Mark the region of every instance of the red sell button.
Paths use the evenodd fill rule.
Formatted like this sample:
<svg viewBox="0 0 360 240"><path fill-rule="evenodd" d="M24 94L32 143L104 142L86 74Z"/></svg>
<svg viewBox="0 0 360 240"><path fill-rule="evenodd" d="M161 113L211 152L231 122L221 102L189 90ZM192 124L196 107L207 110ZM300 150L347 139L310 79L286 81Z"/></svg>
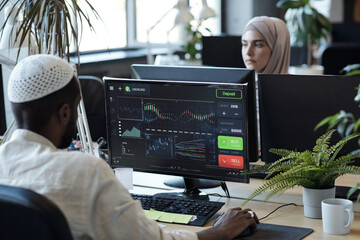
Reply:
<svg viewBox="0 0 360 240"><path fill-rule="evenodd" d="M227 168L242 169L244 168L244 160L242 156L226 155L219 155L218 158L219 167Z"/></svg>

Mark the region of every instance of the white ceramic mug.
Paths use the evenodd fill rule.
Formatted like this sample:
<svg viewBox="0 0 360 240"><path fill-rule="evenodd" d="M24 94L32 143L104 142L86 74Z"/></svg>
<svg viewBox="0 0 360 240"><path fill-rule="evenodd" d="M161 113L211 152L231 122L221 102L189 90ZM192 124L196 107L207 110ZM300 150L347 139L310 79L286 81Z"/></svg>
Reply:
<svg viewBox="0 0 360 240"><path fill-rule="evenodd" d="M352 201L346 199L342 199L330 198L331 199L326 199L321 202L322 210L322 214L323 232L331 234L348 234L350 231L350 227L354 220L353 205Z"/></svg>

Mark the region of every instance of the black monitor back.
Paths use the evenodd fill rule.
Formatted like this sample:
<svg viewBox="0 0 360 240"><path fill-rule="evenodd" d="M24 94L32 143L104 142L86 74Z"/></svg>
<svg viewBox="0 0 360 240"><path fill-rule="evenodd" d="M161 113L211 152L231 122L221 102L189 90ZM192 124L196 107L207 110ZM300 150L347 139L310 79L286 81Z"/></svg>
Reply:
<svg viewBox="0 0 360 240"><path fill-rule="evenodd" d="M332 26L331 36L332 38L332 42L360 42L360 23L356 22L344 22L342 23L333 23Z"/></svg>
<svg viewBox="0 0 360 240"><path fill-rule="evenodd" d="M249 156L250 162L257 162L259 153L258 148L256 103L255 84L254 70L237 68L219 67L195 66L164 66L141 64L133 64L131 66L133 78L155 80L167 80L188 81L211 82L240 83L248 83L248 110L249 124L248 128L249 134Z"/></svg>
<svg viewBox="0 0 360 240"><path fill-rule="evenodd" d="M327 131L325 126L315 132L314 127L324 118L337 113L341 110L353 113L357 119L360 115L359 105L354 102L354 98L356 94L356 89L360 83L360 77L329 76L311 75L306 76L296 75L277 75L261 74L258 76L259 84L260 118L261 152L261 157L263 161L269 163L278 160L279 156L269 153L269 148L281 148L300 151L307 150L312 150L318 137ZM342 154L350 152L359 148L355 139L344 146ZM332 140L333 143L340 139L337 133Z"/></svg>
<svg viewBox="0 0 360 240"><path fill-rule="evenodd" d="M328 74L339 75L341 70L348 65L360 63L360 42L356 43L332 43L326 46L322 54L321 59L321 63L324 67L324 74Z"/></svg>
<svg viewBox="0 0 360 240"><path fill-rule="evenodd" d="M203 65L211 66L224 67L234 67L245 68L242 56L242 49L241 36L204 36L202 39L202 46L203 44L202 53L202 57Z"/></svg>

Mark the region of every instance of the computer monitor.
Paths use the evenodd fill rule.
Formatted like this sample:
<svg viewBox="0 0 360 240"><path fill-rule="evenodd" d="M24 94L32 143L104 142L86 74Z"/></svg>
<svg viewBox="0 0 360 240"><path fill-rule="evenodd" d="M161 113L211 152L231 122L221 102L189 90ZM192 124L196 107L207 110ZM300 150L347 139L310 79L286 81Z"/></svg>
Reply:
<svg viewBox="0 0 360 240"><path fill-rule="evenodd" d="M241 36L236 36L223 35L219 36L202 36L202 59L203 65L221 67L229 67L246 68L242 57L242 47Z"/></svg>
<svg viewBox="0 0 360 240"><path fill-rule="evenodd" d="M327 125L314 132L314 128L321 120L342 110L353 113L358 120L360 113L359 104L354 101L356 90L360 83L360 77L350 77L327 75L290 75L258 74L259 92L260 118L261 158L263 162L270 163L279 159L279 156L269 152L269 148L281 148L301 151L308 150L312 150L316 143L316 139L327 131ZM359 148L355 139L345 145L341 154L345 154L350 152ZM334 143L340 140L340 135L334 135L332 141Z"/></svg>
<svg viewBox="0 0 360 240"><path fill-rule="evenodd" d="M140 171L181 176L189 178L202 178L249 183L249 176L241 172L249 167L248 149L249 145L248 138L247 91L247 84L203 82L125 79L104 77L109 156L111 167L130 167ZM194 186L188 184L186 193L192 195L199 192Z"/></svg>
<svg viewBox="0 0 360 240"><path fill-rule="evenodd" d="M255 80L255 72L251 69L220 67L196 66L165 66L141 64L133 64L131 67L134 79L152 79L172 81L188 81L211 82L234 83L248 83L247 92L248 115L249 147L249 161L254 162L258 161L259 157L257 120L256 103Z"/></svg>

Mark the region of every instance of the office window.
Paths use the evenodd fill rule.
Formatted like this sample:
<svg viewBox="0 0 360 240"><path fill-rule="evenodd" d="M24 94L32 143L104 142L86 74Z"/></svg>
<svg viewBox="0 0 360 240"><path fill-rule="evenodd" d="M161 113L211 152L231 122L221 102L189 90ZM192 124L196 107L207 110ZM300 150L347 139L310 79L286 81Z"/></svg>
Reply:
<svg viewBox="0 0 360 240"><path fill-rule="evenodd" d="M136 38L137 42L144 43L147 41L147 30L154 26L149 35L149 39L151 43L166 43L167 35L167 31L171 29L174 25L174 21L177 11L173 8L176 3L177 5L177 0L136 0ZM179 38L179 34L178 29L174 29L169 36L170 41L175 41ZM154 25L157 23L156 27Z"/></svg>
<svg viewBox="0 0 360 240"><path fill-rule="evenodd" d="M136 43L141 45L147 41L147 30L152 27L159 21L159 22L151 31L149 35L149 39L152 44L167 43L167 32L174 26L174 22L177 10L173 8L175 4L177 4L178 0L136 0ZM221 32L220 17L221 0L209 0L208 5L215 10L217 14L216 18L206 20L202 25L210 29L212 34L218 34ZM184 33L184 27L177 26L169 33L169 41L173 43L178 42L185 38ZM189 5L191 13L194 15L195 19L191 24L196 24L197 19L199 19L199 14L202 7L202 0L189 0Z"/></svg>
<svg viewBox="0 0 360 240"><path fill-rule="evenodd" d="M127 42L126 17L126 0L90 0L90 2L93 6L98 12L102 19L102 21L97 19L90 13L91 21L96 32L91 31L86 22L82 23L84 27L81 32L82 34L80 45L80 51L89 51L112 48L119 48L126 47Z"/></svg>
<svg viewBox="0 0 360 240"><path fill-rule="evenodd" d="M80 51L91 51L107 49L131 47L144 47L147 40L147 30L152 27L155 23L159 22L153 29L149 35L149 39L153 46L166 46L167 38L167 32L174 26L174 22L177 11L174 7L179 0L89 0L90 2L100 15L103 21L98 20L90 14L92 23L96 32L92 32L85 22L82 31L82 36L80 44ZM220 14L221 0L208 0L208 5L215 10L218 16L214 18L206 20L202 25L210 29L212 34L220 34ZM185 28L177 26L169 33L169 41L173 44L180 44L185 38ZM200 10L202 6L202 0L189 0L189 4L191 11L195 18L198 19Z"/></svg>

